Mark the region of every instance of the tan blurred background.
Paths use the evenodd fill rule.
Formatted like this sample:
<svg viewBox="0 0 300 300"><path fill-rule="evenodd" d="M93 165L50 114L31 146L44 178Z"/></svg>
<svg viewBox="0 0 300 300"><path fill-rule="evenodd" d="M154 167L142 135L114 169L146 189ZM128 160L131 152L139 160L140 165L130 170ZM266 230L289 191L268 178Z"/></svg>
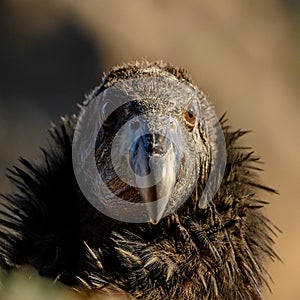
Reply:
<svg viewBox="0 0 300 300"><path fill-rule="evenodd" d="M39 156L39 146L46 143L46 132L50 120L57 121L60 115L76 112L76 103L83 99L84 94L99 82L103 71L118 63L145 58L152 60L162 59L177 65L184 66L213 103L219 116L226 111L230 122L234 128L252 129L253 133L244 138L245 143L252 145L256 152L266 163L262 178L265 183L279 190L280 196L263 195L271 202L267 209L267 214L282 230L275 247L284 262L269 265L274 282L272 286L273 294L266 293L266 299L279 300L300 300L300 173L300 54L300 2L296 0L223 0L219 1L175 0L156 1L74 0L1 0L0 5L0 164L1 192L11 190L5 175L5 168L13 165L20 154L30 159Z"/></svg>

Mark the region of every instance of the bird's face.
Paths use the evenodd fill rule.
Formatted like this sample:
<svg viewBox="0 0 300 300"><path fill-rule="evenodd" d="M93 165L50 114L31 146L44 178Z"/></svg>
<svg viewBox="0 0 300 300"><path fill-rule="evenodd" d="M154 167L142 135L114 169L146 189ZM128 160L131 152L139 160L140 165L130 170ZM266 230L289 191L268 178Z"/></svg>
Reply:
<svg viewBox="0 0 300 300"><path fill-rule="evenodd" d="M139 222L145 220L156 223L163 217L173 212L187 200L192 193L198 180L201 176L200 172L206 173L210 160L209 134L204 111L203 96L188 84L170 76L166 78L154 77L145 77L119 81L114 85L106 89L91 101L93 107L92 111L96 114L99 123L96 142L94 146L94 153L97 167L102 182L108 188L109 192L100 196L109 214L113 214L117 218L124 220L122 214L128 214L132 217L131 222ZM113 202L108 194L112 194L121 201ZM129 203L137 206L135 211L132 205L128 207Z"/></svg>

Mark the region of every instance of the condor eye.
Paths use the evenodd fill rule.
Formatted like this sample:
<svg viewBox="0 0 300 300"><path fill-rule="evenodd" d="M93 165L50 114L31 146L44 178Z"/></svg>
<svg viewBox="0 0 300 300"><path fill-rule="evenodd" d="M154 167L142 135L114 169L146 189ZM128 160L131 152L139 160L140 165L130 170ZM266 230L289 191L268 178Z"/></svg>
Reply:
<svg viewBox="0 0 300 300"><path fill-rule="evenodd" d="M108 101L104 103L101 110L101 118L103 122L103 126L107 127L111 126L114 122L113 114L114 108L111 102L109 101Z"/></svg>
<svg viewBox="0 0 300 300"><path fill-rule="evenodd" d="M188 106L186 111L185 111L183 116L187 127L188 127L189 130L192 130L194 128L196 120L196 111L194 106L192 102L188 105Z"/></svg>

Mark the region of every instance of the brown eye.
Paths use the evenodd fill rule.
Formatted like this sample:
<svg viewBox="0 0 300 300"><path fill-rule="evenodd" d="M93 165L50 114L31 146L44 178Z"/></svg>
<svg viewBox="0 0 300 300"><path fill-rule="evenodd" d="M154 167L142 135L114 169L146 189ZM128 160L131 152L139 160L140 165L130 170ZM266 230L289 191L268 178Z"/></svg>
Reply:
<svg viewBox="0 0 300 300"><path fill-rule="evenodd" d="M191 102L187 108L187 109L184 113L184 119L187 127L191 130L194 128L196 120L196 111L194 106L192 102Z"/></svg>

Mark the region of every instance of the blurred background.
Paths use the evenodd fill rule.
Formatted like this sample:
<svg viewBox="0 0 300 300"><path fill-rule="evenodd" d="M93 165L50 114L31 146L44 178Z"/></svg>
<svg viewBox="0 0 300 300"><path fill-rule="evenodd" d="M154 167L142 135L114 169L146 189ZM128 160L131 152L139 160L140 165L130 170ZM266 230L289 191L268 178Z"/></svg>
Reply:
<svg viewBox="0 0 300 300"><path fill-rule="evenodd" d="M266 209L266 213L283 232L277 239L275 248L283 261L270 264L270 272L273 278L272 293L266 292L266 299L279 300L300 300L300 275L300 199L299 195L300 171L300 2L296 0L223 0L216 2L193 0L138 1L90 0L0 0L0 192L11 191L11 186L5 176L6 168L14 165L20 155L30 159L40 156L39 146L47 144L47 129L51 120L57 122L60 115L76 113L76 104L82 101L85 94L101 81L102 73L114 65L122 62L144 58L151 60L161 59L186 68L214 105L219 116L225 112L233 128L250 129L254 132L244 137L244 143L252 145L257 154L263 158L265 172L261 174L263 182L279 191L279 196L262 195L272 203ZM50 299L63 299L61 288ZM12 292L12 299L25 299L25 291L20 298ZM26 281L22 275L14 275L21 282ZM42 299L31 295L27 299ZM67 292L69 299L75 299L75 295L70 296Z"/></svg>

